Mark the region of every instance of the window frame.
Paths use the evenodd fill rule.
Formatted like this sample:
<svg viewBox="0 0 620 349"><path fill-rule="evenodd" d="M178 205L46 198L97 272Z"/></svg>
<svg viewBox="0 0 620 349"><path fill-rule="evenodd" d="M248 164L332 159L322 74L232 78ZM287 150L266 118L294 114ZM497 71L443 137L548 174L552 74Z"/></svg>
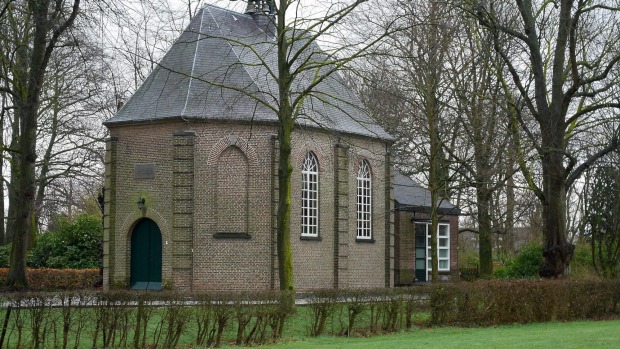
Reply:
<svg viewBox="0 0 620 349"><path fill-rule="evenodd" d="M438 222L437 241L438 263L438 271L450 271L450 224L446 223ZM427 272L432 272L431 239L430 230L431 232L432 222L415 222L415 224L426 224L426 251L427 255L426 262L426 268ZM440 257L440 251L446 251L446 257ZM445 229L445 236L440 235L443 226ZM441 262L445 262L448 267L441 267ZM445 241L445 246L441 246L441 241Z"/></svg>
<svg viewBox="0 0 620 349"><path fill-rule="evenodd" d="M304 158L301 169L302 178L301 185L301 238L319 238L319 164L316 155L312 152L308 152Z"/></svg>
<svg viewBox="0 0 620 349"><path fill-rule="evenodd" d="M360 165L357 172L356 181L356 240L361 241L373 241L373 231L372 227L373 223L372 214L372 206L373 202L372 197L372 173L370 165L366 159L360 161Z"/></svg>

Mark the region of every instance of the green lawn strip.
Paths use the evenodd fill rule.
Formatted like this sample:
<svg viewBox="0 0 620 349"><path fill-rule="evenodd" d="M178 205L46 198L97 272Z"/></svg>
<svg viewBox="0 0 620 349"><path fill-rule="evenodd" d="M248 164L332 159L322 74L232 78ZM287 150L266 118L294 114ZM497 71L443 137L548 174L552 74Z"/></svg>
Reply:
<svg viewBox="0 0 620 349"><path fill-rule="evenodd" d="M260 348L338 348L342 349L351 348L361 349L368 348L387 348L391 349L408 348L544 348L620 348L620 320L608 321L585 321L562 323L542 323L522 325L515 325L486 328L436 328L418 329L408 332L362 338L358 337L352 338L329 336L323 336L316 338L303 337L291 338L284 338L281 344L264 346Z"/></svg>

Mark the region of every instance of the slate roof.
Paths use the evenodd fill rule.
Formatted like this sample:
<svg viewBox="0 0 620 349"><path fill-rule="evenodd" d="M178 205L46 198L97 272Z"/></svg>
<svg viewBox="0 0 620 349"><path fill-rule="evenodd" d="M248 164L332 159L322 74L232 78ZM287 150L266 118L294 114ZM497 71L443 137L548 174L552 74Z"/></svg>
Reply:
<svg viewBox="0 0 620 349"><path fill-rule="evenodd" d="M275 106L278 98L278 86L269 71L277 73L276 43L273 35L251 15L239 13L206 4L197 14L149 76L115 116L104 122L108 126L129 123L157 121L169 119L204 120L233 120L278 122L275 111L263 105L260 100ZM318 127L333 131L366 136L387 140L393 139L365 113L363 105L338 74L333 74L317 86L313 95L305 100L298 123L303 126ZM310 61L325 63L325 54L312 42L302 55ZM312 81L316 71L307 71L296 79L291 91L300 91ZM322 65L321 73L331 66Z"/></svg>
<svg viewBox="0 0 620 349"><path fill-rule="evenodd" d="M430 191L422 187L418 183L398 172L395 172L393 177L394 195L397 210L421 212L430 212L431 204L431 196ZM453 205L446 199L440 201L438 212L441 214L458 215L461 213L460 209Z"/></svg>

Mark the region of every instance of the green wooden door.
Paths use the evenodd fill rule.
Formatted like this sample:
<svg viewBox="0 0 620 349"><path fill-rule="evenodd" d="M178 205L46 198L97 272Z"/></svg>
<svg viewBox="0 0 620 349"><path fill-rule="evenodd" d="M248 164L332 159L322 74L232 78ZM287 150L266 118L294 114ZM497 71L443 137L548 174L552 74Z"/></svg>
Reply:
<svg viewBox="0 0 620 349"><path fill-rule="evenodd" d="M137 223L133 231L131 239L131 269L130 284L132 289L142 289L157 290L161 289L162 279L162 242L161 233L157 225L151 219L145 219Z"/></svg>

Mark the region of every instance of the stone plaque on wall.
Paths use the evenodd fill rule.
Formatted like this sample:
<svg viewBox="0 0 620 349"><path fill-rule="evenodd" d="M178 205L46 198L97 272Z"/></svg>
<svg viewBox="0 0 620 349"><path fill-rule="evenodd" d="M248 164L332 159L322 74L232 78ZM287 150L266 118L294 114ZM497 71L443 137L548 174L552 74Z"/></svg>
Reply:
<svg viewBox="0 0 620 349"><path fill-rule="evenodd" d="M151 179L155 178L155 169L156 167L154 163L150 163L146 164L135 164L134 171L134 178L137 179Z"/></svg>

